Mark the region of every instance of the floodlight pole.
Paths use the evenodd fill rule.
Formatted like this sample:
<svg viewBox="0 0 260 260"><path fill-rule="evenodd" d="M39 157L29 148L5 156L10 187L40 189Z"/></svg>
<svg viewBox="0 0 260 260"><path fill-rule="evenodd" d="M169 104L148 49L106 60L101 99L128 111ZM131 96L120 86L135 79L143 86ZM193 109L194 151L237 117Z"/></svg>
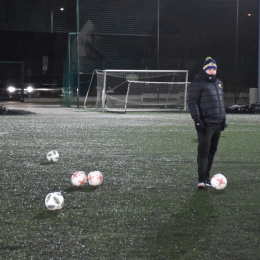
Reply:
<svg viewBox="0 0 260 260"><path fill-rule="evenodd" d="M236 88L237 91L238 80L238 29L239 23L238 25L239 19L239 0L237 0L236 17L236 32L235 49L235 76L236 74L235 80ZM239 92L238 94L236 90L235 92L235 94L234 101L236 105L237 97L238 99L237 95L239 95Z"/></svg>
<svg viewBox="0 0 260 260"><path fill-rule="evenodd" d="M160 39L160 0L158 0L157 13L157 68L159 71L159 55L160 47L159 49Z"/></svg>
<svg viewBox="0 0 260 260"><path fill-rule="evenodd" d="M53 33L53 11L51 11L51 33Z"/></svg>
<svg viewBox="0 0 260 260"><path fill-rule="evenodd" d="M79 96L80 80L80 75L79 77L80 71L79 54L79 11L78 0L76 2L76 10L77 26L77 108L79 108Z"/></svg>
<svg viewBox="0 0 260 260"><path fill-rule="evenodd" d="M24 63L22 59L21 64L21 102L24 102Z"/></svg>
<svg viewBox="0 0 260 260"><path fill-rule="evenodd" d="M258 40L258 89L257 102L260 103L260 0L259 1L259 25Z"/></svg>
<svg viewBox="0 0 260 260"><path fill-rule="evenodd" d="M71 33L69 33L68 36L68 63L69 81L68 79L69 84L67 93L64 93L64 94L66 98L68 94L69 95L68 100L70 100L70 96L71 82L71 52L70 41L70 37Z"/></svg>
<svg viewBox="0 0 260 260"><path fill-rule="evenodd" d="M237 0L237 7L236 22L236 45L235 54L236 52L235 57L235 68L236 78L237 76L237 71L238 55L238 25L239 19L238 21L239 13L239 0Z"/></svg>

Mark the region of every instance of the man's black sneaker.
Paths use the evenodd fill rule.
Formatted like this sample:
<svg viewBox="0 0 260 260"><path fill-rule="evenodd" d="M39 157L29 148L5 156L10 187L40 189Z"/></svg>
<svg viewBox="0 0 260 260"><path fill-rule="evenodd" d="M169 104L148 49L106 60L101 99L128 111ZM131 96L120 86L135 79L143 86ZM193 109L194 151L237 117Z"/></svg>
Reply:
<svg viewBox="0 0 260 260"><path fill-rule="evenodd" d="M204 182L205 186L210 187L211 187L211 182L209 180Z"/></svg>

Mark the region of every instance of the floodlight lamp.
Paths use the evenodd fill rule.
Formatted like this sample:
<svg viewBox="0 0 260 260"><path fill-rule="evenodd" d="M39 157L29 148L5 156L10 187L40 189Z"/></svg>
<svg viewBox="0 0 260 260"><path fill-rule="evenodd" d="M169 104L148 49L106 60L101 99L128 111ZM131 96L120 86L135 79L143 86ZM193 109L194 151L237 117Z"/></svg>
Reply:
<svg viewBox="0 0 260 260"><path fill-rule="evenodd" d="M15 87L11 86L10 86L7 88L8 92L12 93L16 90Z"/></svg>
<svg viewBox="0 0 260 260"><path fill-rule="evenodd" d="M64 11L64 8L62 7L61 6L60 11Z"/></svg>
<svg viewBox="0 0 260 260"><path fill-rule="evenodd" d="M27 92L30 93L33 91L33 87L31 85L27 87Z"/></svg>

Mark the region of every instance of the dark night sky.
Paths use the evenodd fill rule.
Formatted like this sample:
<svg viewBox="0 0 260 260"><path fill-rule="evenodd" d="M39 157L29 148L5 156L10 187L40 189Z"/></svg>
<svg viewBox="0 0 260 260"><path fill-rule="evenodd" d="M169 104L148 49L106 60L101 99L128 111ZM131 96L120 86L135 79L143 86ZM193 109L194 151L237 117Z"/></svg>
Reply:
<svg viewBox="0 0 260 260"><path fill-rule="evenodd" d="M258 46L258 0L239 0L239 12L237 24L237 0L161 0L160 19L160 69L190 69L191 73L200 68L202 62L206 56L214 56L220 65L220 70L226 80L230 79L227 70L234 74L236 56L239 63L240 69L239 73L243 72L244 86L255 84L257 72ZM91 34L87 35L89 41L84 61L88 62L87 69L90 73L95 68L99 69L104 65L128 66L139 69L141 61L148 62L148 68L156 68L157 24L156 0L108 1L99 0L91 1L80 1L80 23L81 29L89 19L95 27L95 37ZM49 56L49 62L64 62L67 52L68 36L67 32L75 31L76 25L76 19L75 0L46 1L34 0L27 0L25 5L21 5L21 0L0 0L0 60L23 60L29 62L42 62L42 56ZM54 16L55 34L50 32L50 10L54 10ZM12 30L4 30L6 23L11 24ZM59 7L62 3L65 7L65 12L60 12ZM140 34L150 34L149 38L137 35ZM47 32L36 32L36 28ZM24 22L28 15L30 16L29 21ZM24 7L27 11L19 12ZM17 31L20 27L24 31ZM14 3L20 4L14 7ZM238 34L235 33L238 27Z"/></svg>
<svg viewBox="0 0 260 260"><path fill-rule="evenodd" d="M209 33L212 40L218 39L218 42L222 45L221 39L225 38L227 42L234 41L235 37L236 23L236 5L237 1L233 0L221 1L223 0L206 0L194 1L182 0L168 1L164 0L162 5L160 17L161 21L161 37L167 37L171 42L171 38L177 37L177 41L182 37L186 43L191 49L190 40L196 45L201 45L201 40L209 38ZM0 41L1 46L0 55L0 59L12 59L39 60L44 55L48 55L54 59L63 59L64 53L62 53L67 44L66 33L62 34L54 34L48 33L19 31L15 30L9 31L2 30L0 25ZM258 5L257 1L253 1L239 0L239 44L240 48L248 48L248 44L257 31L258 27ZM67 31L72 31L76 29L75 4L75 0L57 1L56 9L60 6L65 6L65 11L61 13L58 9L54 14L54 18L57 17L55 23L61 23ZM10 1L1 0L0 7L9 13L8 22L14 17L17 24L24 17L18 17L17 12ZM40 17L48 30L49 28L50 16L49 12L50 8L47 2L52 2L47 0L45 9L39 13L46 13ZM36 5L34 1L28 0L28 9L30 12L30 19L34 19L31 10L36 11L35 6L40 5L41 1L38 1ZM96 3L97 7L93 8L97 12L96 16L103 16L104 18L108 11L108 7L97 9L99 7ZM33 25L29 23L22 26L32 29ZM80 16L82 20L88 20L88 15L84 17ZM130 20L128 24L129 28L134 21ZM253 15L250 17L246 16L249 12ZM103 25L110 23L104 20ZM116 25L112 25L105 27L112 28ZM225 48L220 47L221 51L225 51ZM145 8L140 5L135 8ZM156 23L154 26L156 34ZM123 9L123 5L118 7ZM102 32L102 27L98 29ZM60 26L55 29L60 29Z"/></svg>
<svg viewBox="0 0 260 260"><path fill-rule="evenodd" d="M19 0L1 0L0 3L0 60L21 60L30 61L41 61L43 55L49 56L51 61L63 61L66 56L68 37L67 33L76 31L76 0L58 0L54 1L50 0L27 0L23 1ZM64 11L60 11L60 7L64 7Z"/></svg>
<svg viewBox="0 0 260 260"><path fill-rule="evenodd" d="M207 48L206 40L213 49L213 53L229 55L233 56L235 51L235 45L232 52L229 48L225 48L225 44L234 44L236 37L236 5L237 1L233 0L226 1L218 0L208 0L192 1L176 0L173 2L164 0L162 5L160 17L160 27L161 45L163 49L168 48L168 52L175 56L178 52L181 57L185 56L188 49L189 55L195 56L198 51L193 53L193 49ZM2 30L0 25L0 60L14 60L41 61L43 55L48 55L52 61L61 61L65 58L67 45L67 33L30 32L13 30ZM258 32L258 5L257 1L250 1L240 0L239 11L238 36L238 47L240 51L253 47L250 45ZM62 14L58 9L53 17L58 17L57 24L59 22L66 27L68 31L76 28L75 24L76 20L75 13L75 0L64 0L59 3L57 7L63 4L66 8ZM93 8L97 11L96 17L103 16L103 25L111 23L111 26L107 26L105 33L112 28L118 25L118 20L115 25L110 21L105 21L107 13L108 7L104 9ZM45 24L50 22L49 10L45 9L46 14L41 18ZM5 1L1 0L7 4L1 6L8 10L13 7L10 1ZM155 20L152 33L157 33L157 25ZM82 20L87 20L89 16L86 13L86 17L81 17ZM133 20L129 20L128 27L132 26ZM17 17L14 21L19 22L22 18ZM8 20L12 19L12 13L10 13ZM175 46L175 52L171 47L173 43ZM253 15L250 17L246 16L249 12ZM28 28L32 28L32 24L27 24ZM48 23L45 28L49 29L50 25ZM28 0L29 7L32 1ZM182 51L185 45L187 50ZM102 32L102 27L97 29ZM122 21L123 14L122 17L117 17ZM145 8L140 5L139 8ZM138 26L141 26L142 21Z"/></svg>
<svg viewBox="0 0 260 260"><path fill-rule="evenodd" d="M42 56L49 56L53 62L56 61L62 61L66 58L67 44L67 39L68 37L66 33L50 33L30 32L8 31L0 31L0 42L1 46L0 51L0 59L14 61L21 60L34 62L38 62L42 60Z"/></svg>

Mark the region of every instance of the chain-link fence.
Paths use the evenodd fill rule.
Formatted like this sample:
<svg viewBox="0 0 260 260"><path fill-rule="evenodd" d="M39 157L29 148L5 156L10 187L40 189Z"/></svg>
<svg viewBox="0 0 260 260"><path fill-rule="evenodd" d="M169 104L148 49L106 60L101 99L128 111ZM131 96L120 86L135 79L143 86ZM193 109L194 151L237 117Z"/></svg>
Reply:
<svg viewBox="0 0 260 260"><path fill-rule="evenodd" d="M93 69L176 69L189 70L190 81L202 67L204 59L208 56L212 56L217 62L219 76L224 81L225 92L233 92L235 101L238 97L240 92L247 92L251 88L257 88L258 69L258 40L259 0L177 0L173 1L165 0L132 0L112 1L98 0L94 1L78 0L43 1L37 0L30 0L25 3L20 0L9 1L3 0L0 3L0 30L41 32L52 33L67 33L71 38L73 34L78 35L78 40L73 38L73 43L66 39L63 43L68 48L66 61L58 60L65 65L63 78L73 77L66 75L76 68L76 74L72 84L64 83L64 97L68 97L67 93L73 88L71 96L80 97L86 94ZM56 46L55 52L59 51L59 46ZM69 81L63 79L63 83ZM52 58L50 54L50 63Z"/></svg>

